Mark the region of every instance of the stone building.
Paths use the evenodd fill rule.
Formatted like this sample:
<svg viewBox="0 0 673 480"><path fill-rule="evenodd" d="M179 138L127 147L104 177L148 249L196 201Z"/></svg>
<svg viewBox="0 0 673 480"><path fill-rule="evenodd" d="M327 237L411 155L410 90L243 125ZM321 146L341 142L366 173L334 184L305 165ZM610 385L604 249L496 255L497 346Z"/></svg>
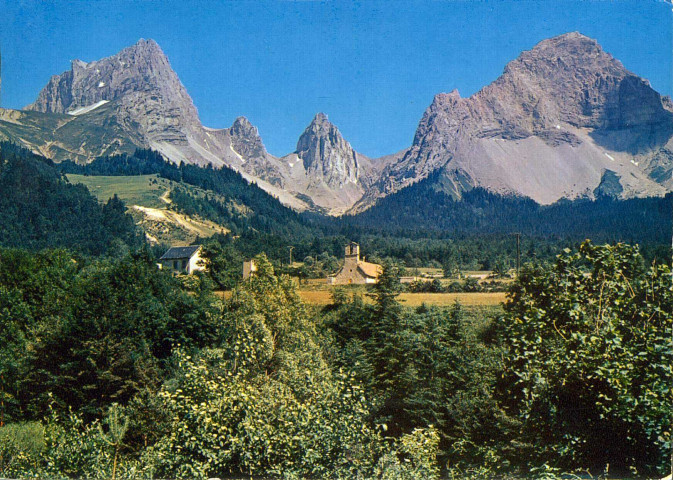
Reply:
<svg viewBox="0 0 673 480"><path fill-rule="evenodd" d="M174 273L185 274L192 274L196 271L201 271L205 270L204 260L200 255L202 248L199 244L194 246L178 247L171 247L159 260L162 269L172 270Z"/></svg>
<svg viewBox="0 0 673 480"><path fill-rule="evenodd" d="M379 277L382 272L382 268L379 264L370 263L360 259L360 255L359 244L352 242L345 246L345 258L343 268L334 276L328 278L328 282L335 285L354 284L373 284L378 282Z"/></svg>
<svg viewBox="0 0 673 480"><path fill-rule="evenodd" d="M251 260L243 262L243 277L242 277L244 280L250 278L257 270L257 266L252 258Z"/></svg>

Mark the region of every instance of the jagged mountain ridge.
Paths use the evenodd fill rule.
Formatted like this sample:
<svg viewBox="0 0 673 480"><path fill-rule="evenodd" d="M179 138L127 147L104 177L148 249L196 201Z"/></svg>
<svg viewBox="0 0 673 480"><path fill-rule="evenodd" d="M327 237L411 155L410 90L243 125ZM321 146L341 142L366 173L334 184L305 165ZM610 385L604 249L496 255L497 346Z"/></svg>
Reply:
<svg viewBox="0 0 673 480"><path fill-rule="evenodd" d="M461 98L457 91L436 95L420 122L410 149L402 158L388 165L376 183L353 210L363 210L380 198L423 179L439 169L443 172L440 188L457 198L465 191L478 186L496 192L526 196L546 205L562 198L591 197L608 171L620 178L622 197L660 195L671 188L673 116L670 100L663 98L649 86L648 82L625 69L621 63L603 50L595 40L574 32L543 41L508 64L499 78L469 98Z"/></svg>
<svg viewBox="0 0 673 480"><path fill-rule="evenodd" d="M70 70L52 77L33 104L28 105L25 112L0 115L0 120L13 120L14 124L3 131L10 140L13 134L25 145L56 160L72 158L86 163L97 156L131 152L135 147L155 149L174 162L231 167L296 210L314 208L327 212L342 212L362 196L363 190L350 184L357 184L359 168L349 170L348 177L340 180L343 163L339 161L339 150L347 145L353 158L359 157L323 113L315 117L323 119L322 126L331 132L329 139L339 142L332 147L323 141L323 150L337 155L326 159L314 158L315 162L303 171L294 167L293 161L274 157L267 152L256 128L244 117L237 118L229 129L211 129L202 125L192 101L160 47L152 40L140 40L136 45L124 49L117 54L94 62L72 61ZM90 120L95 129L105 131L108 142L81 142L81 134L72 139L60 134L63 126L74 122L85 123ZM58 117L58 127L44 133L33 123L31 135L21 135L22 120L27 120L26 112L39 112ZM111 125L116 127L111 134L106 127ZM303 141L310 143L310 139L305 135Z"/></svg>
<svg viewBox="0 0 673 480"><path fill-rule="evenodd" d="M498 193L526 196L546 205L562 198L590 197L608 194L621 197L660 195L673 188L673 119L673 107L642 79L624 68L594 40L575 32L543 41L508 64L500 78L467 99L454 92L436 95L420 122L410 148L379 159L370 159L356 152L324 114L318 114L300 137L295 152L280 158L268 154L256 128L244 117L238 117L230 128L213 129L202 126L195 106L160 47L153 40L142 40L115 55L93 62L73 61L70 71L53 77L26 111L0 110L0 137L13 140L57 161L68 157L84 163L98 156L133 151L136 147L153 148L174 162L229 166L296 210L311 209L333 214L364 210L381 198L439 172L436 188L457 198L476 186Z"/></svg>
<svg viewBox="0 0 673 480"><path fill-rule="evenodd" d="M299 138L295 154L302 160L305 169L313 178L322 180L331 187L342 187L349 182L357 184L359 175L359 166L356 154L349 143L345 141L336 127L330 123L325 114L319 112Z"/></svg>

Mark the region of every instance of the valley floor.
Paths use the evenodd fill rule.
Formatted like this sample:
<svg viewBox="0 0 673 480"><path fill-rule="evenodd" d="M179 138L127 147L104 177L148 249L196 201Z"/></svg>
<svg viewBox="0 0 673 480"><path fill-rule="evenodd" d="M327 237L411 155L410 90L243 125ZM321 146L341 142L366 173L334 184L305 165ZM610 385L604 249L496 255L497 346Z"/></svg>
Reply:
<svg viewBox="0 0 673 480"><path fill-rule="evenodd" d="M457 302L466 307L499 307L506 299L506 292L467 292L465 293L401 293L397 298L402 305L410 307L417 307L424 304L430 306L444 307L453 305ZM332 304L332 291L324 289L320 290L304 289L299 288L297 292L303 301L310 305L315 305L320 306ZM217 294L225 299L230 295L231 291L218 291ZM365 296L364 300L369 303L371 300Z"/></svg>
<svg viewBox="0 0 673 480"><path fill-rule="evenodd" d="M398 298L402 305L412 307L416 307L424 304L430 306L449 306L454 305L456 301L465 306L499 306L506 300L506 292L470 292L468 293L401 293ZM309 304L318 305L326 305L332 302L332 295L330 291L313 291L300 289L298 292L303 301Z"/></svg>

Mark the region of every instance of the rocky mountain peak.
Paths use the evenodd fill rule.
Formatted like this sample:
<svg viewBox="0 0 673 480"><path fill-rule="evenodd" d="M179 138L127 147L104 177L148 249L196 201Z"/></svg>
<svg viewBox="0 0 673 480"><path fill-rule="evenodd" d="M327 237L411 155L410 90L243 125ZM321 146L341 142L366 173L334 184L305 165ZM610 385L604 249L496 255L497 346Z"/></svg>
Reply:
<svg viewBox="0 0 673 480"><path fill-rule="evenodd" d="M325 113L319 112L314 116L314 117L310 125L313 125L318 126L324 128L329 128L333 126L329 121L328 117Z"/></svg>
<svg viewBox="0 0 673 480"><path fill-rule="evenodd" d="M340 187L347 183L357 183L359 172L359 167L356 153L351 146L342 136L337 127L332 124L324 113L318 113L300 137L297 144L296 154L301 159L308 174L315 178L323 181L332 188Z"/></svg>
<svg viewBox="0 0 673 480"><path fill-rule="evenodd" d="M648 82L625 69L623 65L602 49L598 42L577 32L572 32L542 41L507 64L502 75L492 83L468 98L461 98L457 91L436 95L420 123L415 136L414 145L431 144L450 147L458 134L519 139L541 134L547 140L557 142L559 125L591 129L614 130L663 124L666 129L673 118L665 100L651 88Z"/></svg>
<svg viewBox="0 0 673 480"><path fill-rule="evenodd" d="M70 70L52 77L48 83L39 94L37 100L25 109L44 112L77 114L92 111L109 102L120 125L136 137L144 139L144 146L158 148L165 142L187 144L189 136L197 135L201 127L197 111L184 87L171 67L167 57L155 41L142 39L135 44L109 57L87 63L80 60L73 61Z"/></svg>
<svg viewBox="0 0 673 480"><path fill-rule="evenodd" d="M448 95L450 98L459 99L461 98L460 94L458 90L459 89L453 89Z"/></svg>
<svg viewBox="0 0 673 480"><path fill-rule="evenodd" d="M245 116L241 116L237 117L232 125L232 130L237 129L250 129L252 128L256 130L256 129Z"/></svg>
<svg viewBox="0 0 673 480"><path fill-rule="evenodd" d="M661 97L652 89L647 81L626 70L622 64L602 49L598 42L577 32L572 32L542 41L507 65L502 76L475 96L487 105L497 120L502 120L507 124L517 124L530 133L552 128L560 122L583 128L620 129L643 125L670 122L669 116L665 111Z"/></svg>
<svg viewBox="0 0 673 480"><path fill-rule="evenodd" d="M514 73L520 70L528 69L532 75L549 74L553 71L565 71L576 67L582 73L601 71L615 75L621 75L627 72L622 64L608 53L604 51L597 41L578 32L572 32L543 40L535 45L531 50L523 51L518 58L508 63L503 73Z"/></svg>
<svg viewBox="0 0 673 480"><path fill-rule="evenodd" d="M81 60L74 60L69 71L53 76L47 85L39 94L37 100L25 109L45 112L64 113L92 105L102 101L111 102L133 96L130 102L138 102L138 93L160 96L162 104L168 109L177 110L192 121L197 118L197 114L189 96L171 67L168 59L159 46L154 40L141 39L134 45L126 48L112 56L88 63Z"/></svg>
<svg viewBox="0 0 673 480"><path fill-rule="evenodd" d="M264 157L267 153L257 128L251 124L246 117L241 116L236 118L229 131L231 137L232 147L237 153L245 158L259 158Z"/></svg>
<svg viewBox="0 0 673 480"><path fill-rule="evenodd" d="M602 48L597 41L575 31L542 41L507 64L502 75L492 83L468 98L461 98L457 91L436 95L418 125L412 147L400 160L386 168L375 186L384 195L424 178L436 171L443 171L445 189L454 195L478 185L494 191L522 194L543 203L550 203L560 198L573 198L593 191L601 181L601 172L609 170L617 173L606 182L618 177L623 189L619 195L629 196L639 192L659 192L660 187L639 170L673 134L673 114L670 101L653 90L647 81L632 73ZM630 155L640 156L620 165L614 153L618 151Z"/></svg>
<svg viewBox="0 0 673 480"><path fill-rule="evenodd" d="M546 39L541 41L530 50L522 52L520 58L530 56L538 57L546 55L550 56L567 54L577 60L582 60L582 56L606 56L606 60L615 62L621 66L621 64L610 55L604 51L598 42L594 39L584 35L577 31L570 32Z"/></svg>
<svg viewBox="0 0 673 480"><path fill-rule="evenodd" d="M158 44L154 39L148 39L140 38L136 44L127 48L130 49L152 51L163 56L163 52Z"/></svg>

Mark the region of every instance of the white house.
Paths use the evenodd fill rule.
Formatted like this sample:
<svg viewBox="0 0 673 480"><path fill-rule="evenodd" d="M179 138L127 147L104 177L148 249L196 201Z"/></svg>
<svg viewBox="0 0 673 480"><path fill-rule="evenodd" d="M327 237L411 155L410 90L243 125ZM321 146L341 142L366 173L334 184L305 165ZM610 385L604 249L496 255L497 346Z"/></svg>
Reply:
<svg viewBox="0 0 673 480"><path fill-rule="evenodd" d="M176 247L172 247L158 260L164 269L172 270L175 273L188 274L192 274L196 271L201 271L205 270L204 261L200 254L202 250L201 245L192 245L194 246Z"/></svg>

